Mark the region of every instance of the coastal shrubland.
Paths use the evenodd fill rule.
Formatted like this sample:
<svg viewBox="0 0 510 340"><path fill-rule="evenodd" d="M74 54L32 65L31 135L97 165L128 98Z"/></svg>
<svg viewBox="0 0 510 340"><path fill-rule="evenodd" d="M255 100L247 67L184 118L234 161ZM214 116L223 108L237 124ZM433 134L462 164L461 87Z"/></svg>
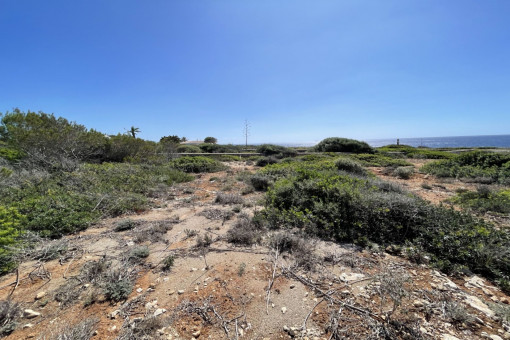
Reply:
<svg viewBox="0 0 510 340"><path fill-rule="evenodd" d="M260 171L259 175L266 176L271 183L266 194L265 209L257 214L254 220L270 229L298 229L309 235L339 242L352 242L362 246L367 246L374 243L385 246L392 245L402 249L410 249L430 258L435 265L446 272L469 271L482 274L508 288L510 268L510 259L508 252L510 248L510 236L508 232L497 229L492 225L467 213L459 212L443 206L435 206L400 188L381 185L380 181L358 174L339 172L333 161L285 163L268 166Z"/></svg>
<svg viewBox="0 0 510 340"><path fill-rule="evenodd" d="M405 158L428 159L448 159L455 158L456 154L447 151L432 149L424 147L414 147L406 145L397 145L393 144L377 148L377 151L382 154L389 156L393 158Z"/></svg>
<svg viewBox="0 0 510 340"><path fill-rule="evenodd" d="M425 165L419 170L439 177L449 177L471 182L490 184L493 183L498 183L506 185L510 184L510 154L497 153L482 151L474 151L460 154L450 159L436 161Z"/></svg>
<svg viewBox="0 0 510 340"><path fill-rule="evenodd" d="M483 214L488 212L504 214L510 214L510 190L506 189L492 189L487 186L481 186L475 191L460 191L452 200L452 202L477 213Z"/></svg>

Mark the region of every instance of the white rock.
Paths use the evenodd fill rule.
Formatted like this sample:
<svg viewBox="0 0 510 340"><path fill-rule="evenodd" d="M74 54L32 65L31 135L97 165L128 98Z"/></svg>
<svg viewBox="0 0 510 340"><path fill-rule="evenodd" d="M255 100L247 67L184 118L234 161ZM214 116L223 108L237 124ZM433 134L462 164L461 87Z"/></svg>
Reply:
<svg viewBox="0 0 510 340"><path fill-rule="evenodd" d="M37 293L37 294L35 298L35 300L39 300L46 296L46 292L42 291L44 292L41 292Z"/></svg>
<svg viewBox="0 0 510 340"><path fill-rule="evenodd" d="M180 295L184 294L185 291L183 290L179 290L176 292Z"/></svg>
<svg viewBox="0 0 510 340"><path fill-rule="evenodd" d="M197 331L192 333L192 336L196 338L198 338L200 336L201 332L200 330Z"/></svg>
<svg viewBox="0 0 510 340"><path fill-rule="evenodd" d="M161 308L157 309L154 313L154 316L158 316L166 312L168 310Z"/></svg>
<svg viewBox="0 0 510 340"><path fill-rule="evenodd" d="M287 308L286 307L282 307L281 312L282 310L283 315L284 314L287 312Z"/></svg>
<svg viewBox="0 0 510 340"><path fill-rule="evenodd" d="M494 334L492 335L491 335L488 337L492 340L502 340L504 339L499 336Z"/></svg>
<svg viewBox="0 0 510 340"><path fill-rule="evenodd" d="M37 317L41 315L41 313L34 311L30 309L25 309L24 312L25 317L28 319L36 318Z"/></svg>
<svg viewBox="0 0 510 340"><path fill-rule="evenodd" d="M137 288L136 292L138 293L142 293L143 291L143 289L141 288Z"/></svg>
<svg viewBox="0 0 510 340"><path fill-rule="evenodd" d="M23 329L32 328L34 325L30 323L29 323L27 324L26 324L22 327Z"/></svg>
<svg viewBox="0 0 510 340"><path fill-rule="evenodd" d="M364 274L356 273L342 273L340 276L340 280L344 281L345 282L356 281L365 278L365 276Z"/></svg>
<svg viewBox="0 0 510 340"><path fill-rule="evenodd" d="M465 300L466 303L472 307L492 318L495 314L489 307L478 298L474 296L468 295Z"/></svg>
<svg viewBox="0 0 510 340"><path fill-rule="evenodd" d="M460 340L460 339L454 336L448 334L444 334L442 335L441 336L441 340Z"/></svg>
<svg viewBox="0 0 510 340"><path fill-rule="evenodd" d="M112 319L116 319L117 316L120 312L120 310L116 310L114 311L110 314L110 318Z"/></svg>

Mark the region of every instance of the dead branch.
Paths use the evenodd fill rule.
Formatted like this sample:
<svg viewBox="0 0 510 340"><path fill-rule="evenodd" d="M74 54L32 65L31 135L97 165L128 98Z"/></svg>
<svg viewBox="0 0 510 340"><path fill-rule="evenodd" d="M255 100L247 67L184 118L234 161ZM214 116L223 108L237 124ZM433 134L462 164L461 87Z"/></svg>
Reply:
<svg viewBox="0 0 510 340"><path fill-rule="evenodd" d="M266 294L266 313L268 316L268 309L270 297L271 290L274 283L275 277L276 275L277 263L279 255L279 250L277 247L275 250L275 254L273 262L273 267L272 276L269 280L268 287Z"/></svg>
<svg viewBox="0 0 510 340"><path fill-rule="evenodd" d="M19 283L19 268L16 268L16 278L15 285L9 294L9 297L11 297L17 287L18 287Z"/></svg>

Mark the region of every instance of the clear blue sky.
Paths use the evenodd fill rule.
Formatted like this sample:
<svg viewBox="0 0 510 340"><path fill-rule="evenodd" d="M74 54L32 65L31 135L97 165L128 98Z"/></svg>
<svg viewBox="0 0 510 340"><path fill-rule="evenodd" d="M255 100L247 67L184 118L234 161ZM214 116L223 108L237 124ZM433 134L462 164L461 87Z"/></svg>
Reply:
<svg viewBox="0 0 510 340"><path fill-rule="evenodd" d="M215 136L222 143L242 143L244 119L251 124L250 142L315 142L331 135L361 139L434 136L510 134L510 1L504 0L389 0L311 1L291 0L202 0L0 0L0 113L15 108L52 113L107 133L123 132L131 126L140 127L142 138L156 140L165 135L178 135L193 139Z"/></svg>

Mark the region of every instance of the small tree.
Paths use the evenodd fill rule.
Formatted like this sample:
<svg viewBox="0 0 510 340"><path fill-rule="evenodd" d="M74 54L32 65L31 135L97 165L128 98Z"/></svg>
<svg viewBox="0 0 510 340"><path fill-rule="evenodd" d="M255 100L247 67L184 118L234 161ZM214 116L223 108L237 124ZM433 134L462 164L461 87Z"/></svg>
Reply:
<svg viewBox="0 0 510 340"><path fill-rule="evenodd" d="M182 139L176 135L170 135L172 136L167 136L161 137L159 142L162 144L171 143L178 144L186 140L184 137Z"/></svg>
<svg viewBox="0 0 510 340"><path fill-rule="evenodd" d="M217 143L217 139L213 137L207 137L204 139L204 143L215 144Z"/></svg>
<svg viewBox="0 0 510 340"><path fill-rule="evenodd" d="M136 134L141 132L140 129L133 126L132 126L129 131L129 135L130 133L133 138L136 138Z"/></svg>

